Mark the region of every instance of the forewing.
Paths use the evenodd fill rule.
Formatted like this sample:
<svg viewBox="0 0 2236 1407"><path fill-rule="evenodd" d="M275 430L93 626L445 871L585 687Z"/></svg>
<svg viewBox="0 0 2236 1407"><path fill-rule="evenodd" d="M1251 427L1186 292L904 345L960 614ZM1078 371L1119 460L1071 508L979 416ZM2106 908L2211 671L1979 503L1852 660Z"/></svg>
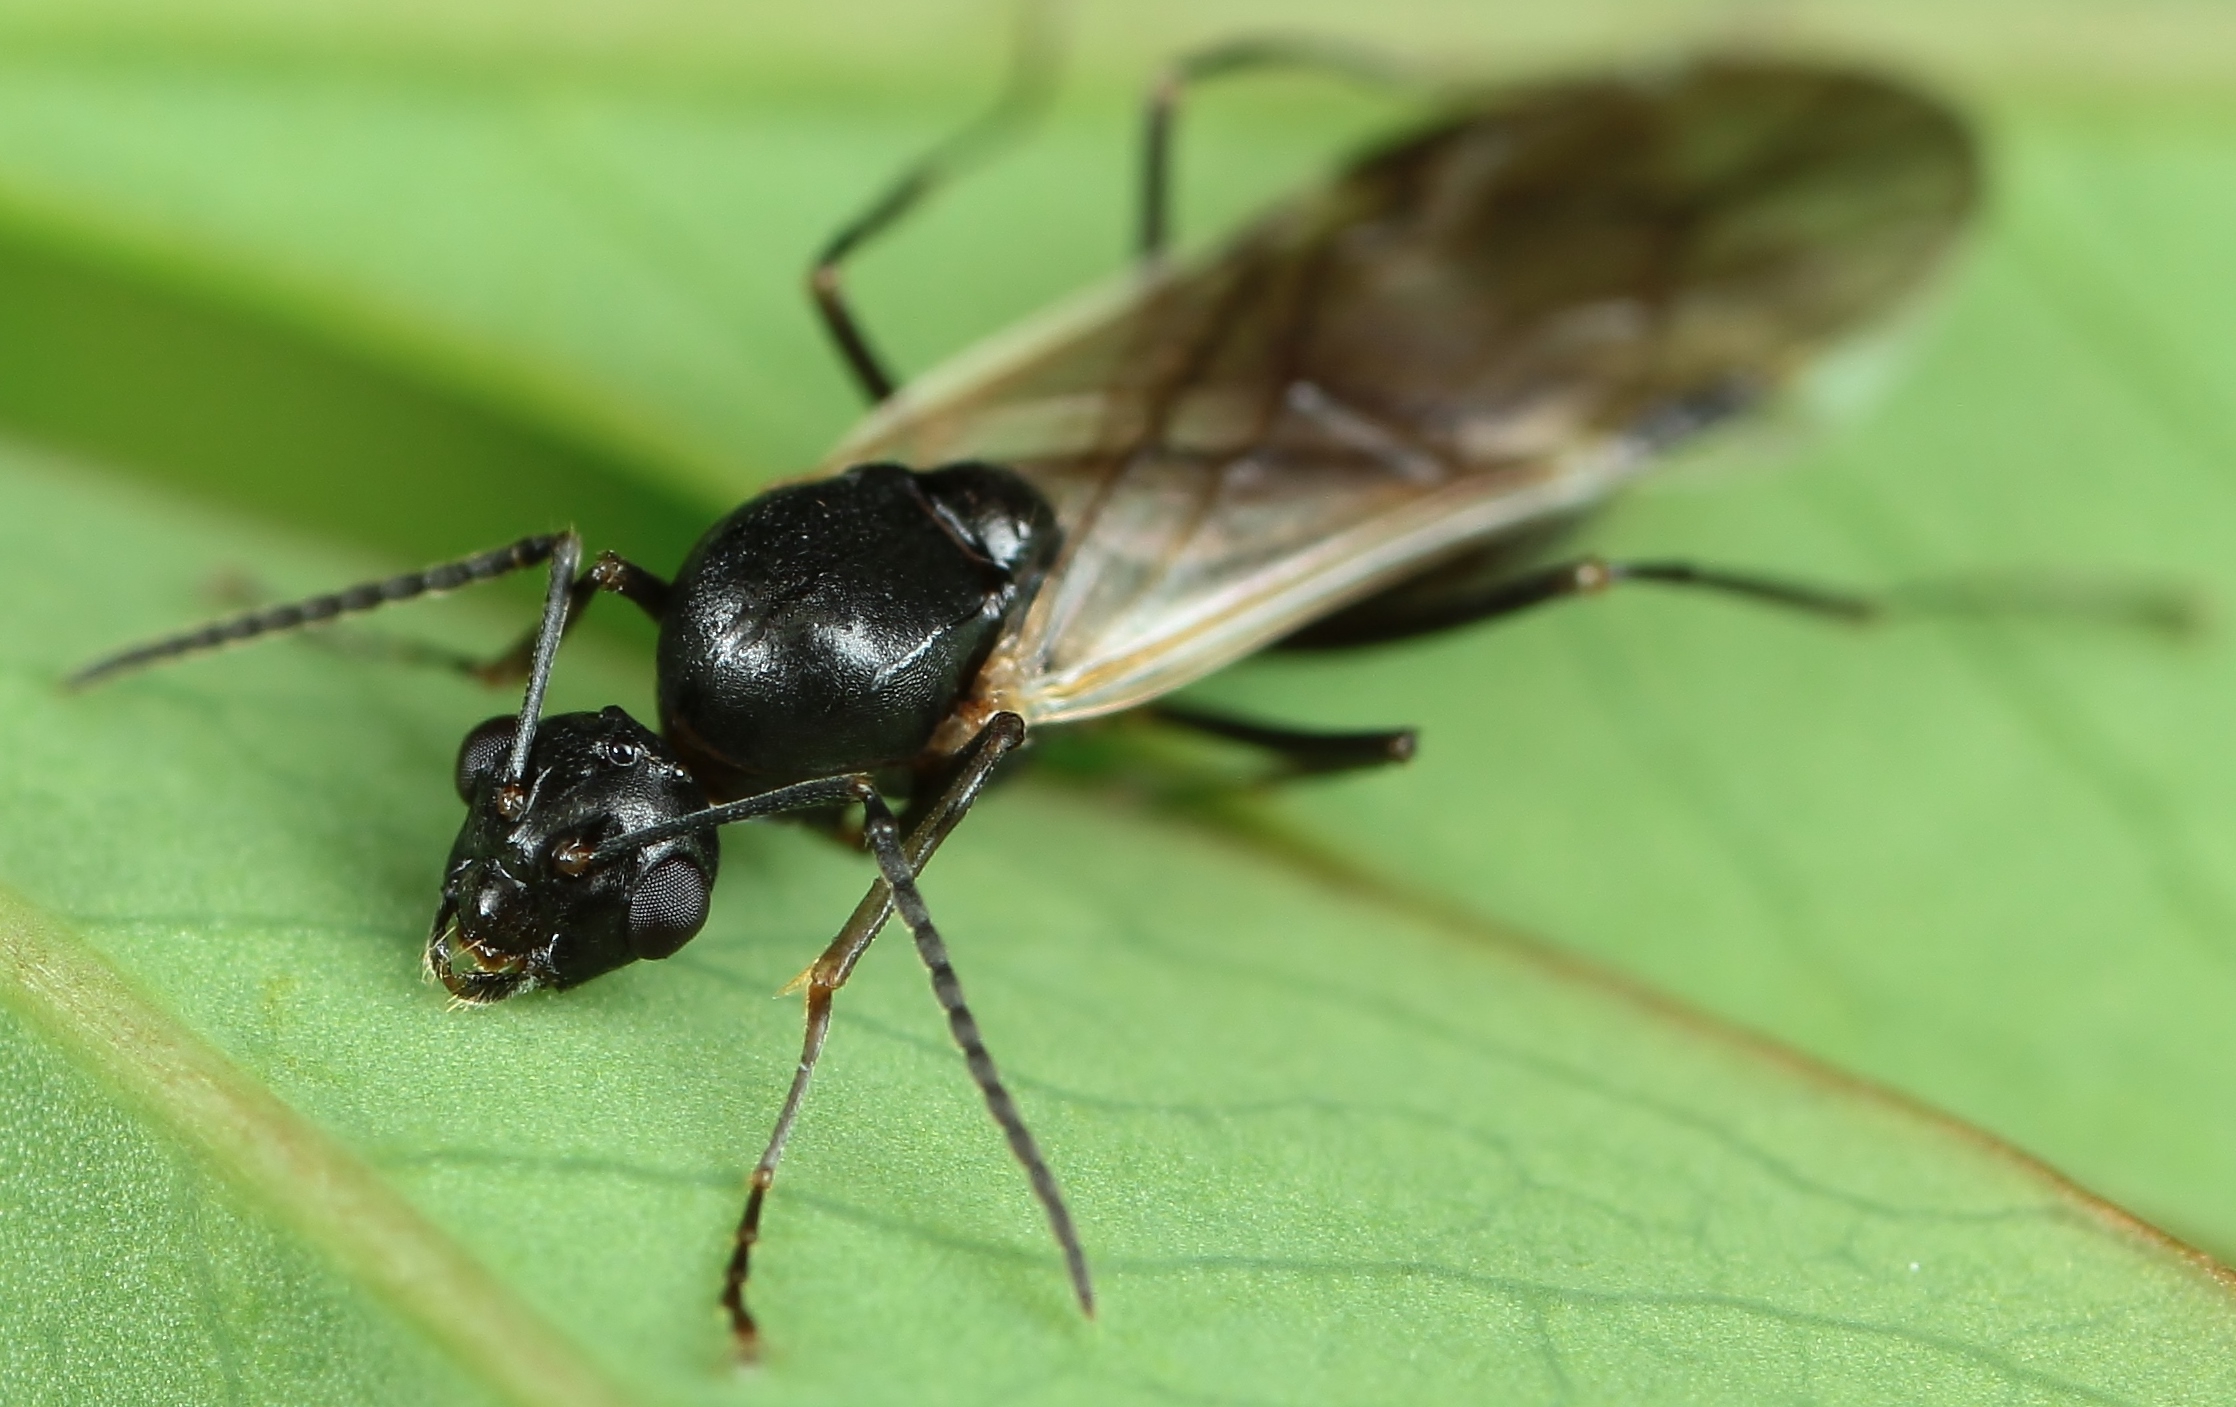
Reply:
<svg viewBox="0 0 2236 1407"><path fill-rule="evenodd" d="M1961 228L1976 191L1975 159L1960 121L1917 93L1863 75L1784 65L1703 64L1649 76L1568 82L1487 99L1358 162L1324 189L1265 218L1205 266L1122 285L1052 324L996 344L911 388L840 447L830 467L887 457L922 464L977 457L1015 466L1055 504L1067 541L1047 587L988 668L989 688L1033 722L1079 718L1130 706L1180 685L1461 549L1591 506L1668 444L1752 401L1920 283Z"/></svg>

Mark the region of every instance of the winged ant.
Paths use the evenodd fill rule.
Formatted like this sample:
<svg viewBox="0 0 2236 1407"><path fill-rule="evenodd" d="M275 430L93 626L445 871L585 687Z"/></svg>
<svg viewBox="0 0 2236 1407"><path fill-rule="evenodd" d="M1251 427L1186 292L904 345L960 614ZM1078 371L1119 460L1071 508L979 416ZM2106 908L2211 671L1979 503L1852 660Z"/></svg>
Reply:
<svg viewBox="0 0 2236 1407"><path fill-rule="evenodd" d="M1314 734L1157 704L1167 693L1259 649L1352 647L1482 621L1635 581L1713 591L1848 621L1877 616L1886 599L1687 563L1554 557L1557 542L1668 449L1746 410L1924 283L1967 224L1978 190L1977 156L1962 120L1929 98L1869 74L1790 63L1718 61L1438 98L1428 119L1252 225L1200 263L1166 258L1172 124L1188 84L1253 68L1303 64L1394 83L1396 70L1344 48L1258 40L1200 51L1170 68L1147 100L1139 267L1109 289L903 388L846 301L840 270L1031 105L1022 85L989 118L907 170L823 249L808 282L828 332L875 409L816 472L757 495L710 528L669 580L607 552L585 569L572 531L213 624L105 658L75 675L76 683L545 565L549 584L539 624L481 676L527 680L520 708L469 732L453 780L468 813L449 858L426 948L426 969L463 1003L577 984L635 960L669 957L701 929L719 864L718 827L751 818L855 806L880 878L806 975L803 1055L751 1184L720 1295L742 1349L757 1341L744 1293L766 1199L829 1029L834 998L894 910L910 933L969 1070L1043 1207L1083 1312L1095 1308L1087 1260L1063 1195L984 1043L916 877L1003 763L1042 730L1139 707L1318 772L1409 757L1411 733ZM618 709L544 717L541 704L562 635L595 597L610 591L657 622L657 733Z"/></svg>

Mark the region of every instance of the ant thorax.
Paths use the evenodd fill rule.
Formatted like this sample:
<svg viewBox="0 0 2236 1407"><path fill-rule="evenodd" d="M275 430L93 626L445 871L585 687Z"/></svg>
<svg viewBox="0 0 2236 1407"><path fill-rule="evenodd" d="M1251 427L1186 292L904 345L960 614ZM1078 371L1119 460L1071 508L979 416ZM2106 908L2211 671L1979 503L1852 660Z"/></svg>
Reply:
<svg viewBox="0 0 2236 1407"><path fill-rule="evenodd" d="M661 726L683 760L719 800L815 776L901 768L922 755L1011 619L1027 604L1058 543L1054 514L1042 497L1014 472L993 465L964 463L922 473L882 463L764 493L716 524L695 546L675 580L657 651Z"/></svg>

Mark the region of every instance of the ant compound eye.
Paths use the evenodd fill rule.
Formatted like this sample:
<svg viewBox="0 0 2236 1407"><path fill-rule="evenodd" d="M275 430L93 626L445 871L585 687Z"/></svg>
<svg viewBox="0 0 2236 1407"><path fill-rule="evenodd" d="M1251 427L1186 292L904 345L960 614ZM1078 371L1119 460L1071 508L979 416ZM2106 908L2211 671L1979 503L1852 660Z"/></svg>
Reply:
<svg viewBox="0 0 2236 1407"><path fill-rule="evenodd" d="M697 865L680 856L672 856L651 867L635 884L630 896L629 929L631 945L639 957L649 959L668 958L697 933L708 915L709 881Z"/></svg>
<svg viewBox="0 0 2236 1407"><path fill-rule="evenodd" d="M478 781L491 773L511 748L517 725L517 719L509 714L486 720L469 732L461 744L455 768L455 783L460 799L470 801Z"/></svg>

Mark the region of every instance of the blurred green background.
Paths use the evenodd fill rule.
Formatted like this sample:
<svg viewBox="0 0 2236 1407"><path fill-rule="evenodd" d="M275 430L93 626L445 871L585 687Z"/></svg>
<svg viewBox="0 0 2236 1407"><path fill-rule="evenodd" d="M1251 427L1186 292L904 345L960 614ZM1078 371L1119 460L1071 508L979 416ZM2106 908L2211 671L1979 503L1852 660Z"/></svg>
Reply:
<svg viewBox="0 0 2236 1407"><path fill-rule="evenodd" d="M1029 777L976 815L927 881L990 1036L1055 1159L1104 1282L1103 1320L1077 1323L1032 1208L964 1079L903 943L865 963L778 1193L757 1281L773 1356L750 1375L728 1368L710 1296L743 1183L796 1050L796 1007L767 998L818 949L868 877L860 858L784 830L731 835L714 921L686 953L557 998L450 1014L413 969L457 809L444 780L456 737L503 701L447 680L280 644L62 699L54 680L92 652L208 614L224 581L307 591L567 523L658 568L752 486L810 464L857 410L798 289L808 253L897 164L974 112L999 79L1012 13L996 4L72 4L0 4L0 519L12 594L0 648L0 1082L0 1379L12 1401L2222 1401L2236 1395L2227 1277L2147 1228L2236 1257L2236 763L2220 742L2236 696L2228 627L2187 648L2076 627L1964 624L1845 634L1726 605L1638 594L1348 660L1257 661L1201 686L1200 697L1297 723L1424 728L1415 766L1203 810L1080 773ZM1979 122L1993 185L1979 235L1879 397L1820 428L1674 474L1612 514L1594 544L1864 583L1987 566L2162 573L2236 602L2236 11L2200 4L1088 4L1075 8L1063 93L1043 130L864 260L853 284L875 332L913 370L1119 264L1129 229L1135 94L1162 55L1243 30L1341 32L1487 77L1740 44L1888 65L1949 96ZM1199 245L1406 109L1323 81L1282 77L1206 93L1184 136L1182 224ZM559 705L646 702L646 635L610 612L568 652ZM528 590L416 609L390 629L485 647L519 628Z"/></svg>

